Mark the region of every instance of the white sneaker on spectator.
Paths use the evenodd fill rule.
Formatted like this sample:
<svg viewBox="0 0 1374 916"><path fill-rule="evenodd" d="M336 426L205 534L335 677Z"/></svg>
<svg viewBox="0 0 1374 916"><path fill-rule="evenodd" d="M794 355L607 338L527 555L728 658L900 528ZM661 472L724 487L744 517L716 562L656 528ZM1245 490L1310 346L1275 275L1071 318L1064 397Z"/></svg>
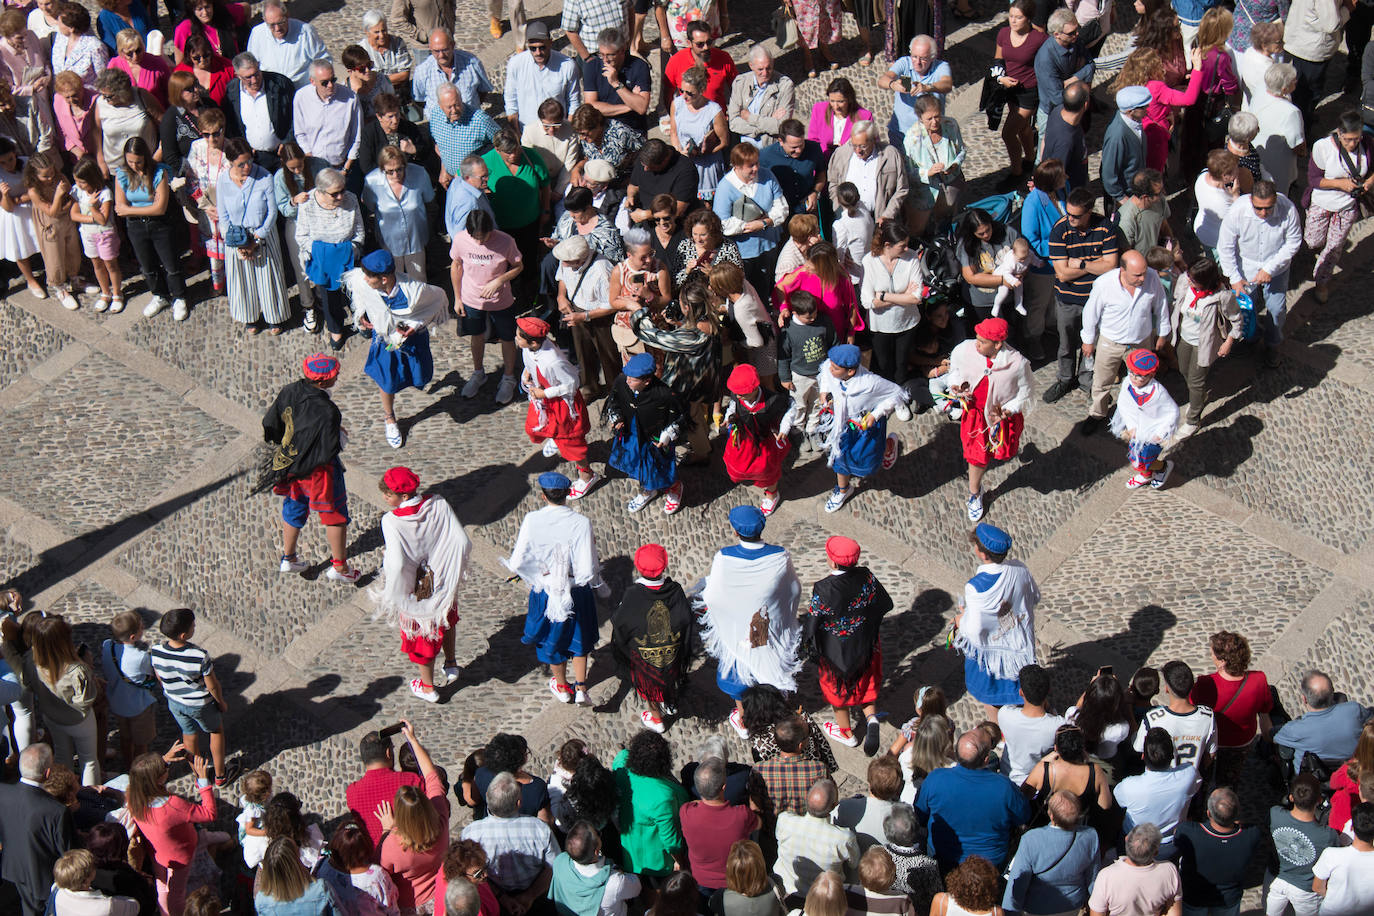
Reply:
<svg viewBox="0 0 1374 916"><path fill-rule="evenodd" d="M517 381L515 377L511 375L503 375L497 390L495 398L496 403L503 405L508 404L513 400L517 387Z"/></svg>
<svg viewBox="0 0 1374 916"><path fill-rule="evenodd" d="M167 300L159 296L154 295L147 306L143 310L143 316L150 318L155 316L169 305Z"/></svg>
<svg viewBox="0 0 1374 916"><path fill-rule="evenodd" d="M173 319L178 322L186 320L189 315L189 308L187 302L181 298L173 299L172 306Z"/></svg>
<svg viewBox="0 0 1374 916"><path fill-rule="evenodd" d="M475 397L486 380L486 375L484 371L478 370L467 381L461 391L461 396L469 399Z"/></svg>

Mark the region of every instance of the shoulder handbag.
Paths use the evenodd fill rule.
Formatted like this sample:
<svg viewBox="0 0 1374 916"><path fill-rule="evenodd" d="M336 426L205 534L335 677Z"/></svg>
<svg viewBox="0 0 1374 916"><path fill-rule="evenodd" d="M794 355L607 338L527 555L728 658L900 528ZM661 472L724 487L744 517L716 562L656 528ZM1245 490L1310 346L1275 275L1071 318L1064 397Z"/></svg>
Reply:
<svg viewBox="0 0 1374 916"><path fill-rule="evenodd" d="M1374 194L1359 187L1369 175L1361 175L1349 153L1340 142L1337 134L1333 131L1331 135L1338 154L1347 173L1356 182L1357 190L1351 193L1357 204L1357 219L1362 219L1374 212ZM1374 150L1366 137L1361 137L1360 148L1365 156L1367 168L1374 168Z"/></svg>
<svg viewBox="0 0 1374 916"><path fill-rule="evenodd" d="M1250 676L1248 671L1243 677L1236 691L1226 704L1215 712L1218 716L1230 709L1242 693Z"/></svg>
<svg viewBox="0 0 1374 916"><path fill-rule="evenodd" d="M248 201L246 195L244 199L242 216L239 222L230 222L225 232L224 241L226 248L241 249L251 247L256 241L250 234L244 224L247 220Z"/></svg>
<svg viewBox="0 0 1374 916"><path fill-rule="evenodd" d="M798 44L799 36L797 25L789 3L784 5L773 12L772 21L776 41L780 49L785 50L793 48Z"/></svg>

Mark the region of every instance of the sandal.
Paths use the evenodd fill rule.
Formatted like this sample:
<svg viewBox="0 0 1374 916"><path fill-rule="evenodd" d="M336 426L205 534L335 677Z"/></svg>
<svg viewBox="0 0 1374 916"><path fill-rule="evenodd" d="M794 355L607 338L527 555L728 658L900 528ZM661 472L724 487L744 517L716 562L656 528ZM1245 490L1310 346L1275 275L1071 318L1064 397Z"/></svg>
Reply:
<svg viewBox="0 0 1374 916"><path fill-rule="evenodd" d="M261 329L255 325L251 324L245 326L246 333L251 336L257 335Z"/></svg>
<svg viewBox="0 0 1374 916"><path fill-rule="evenodd" d="M873 55L870 51L861 57L858 62L862 66L871 66L874 60Z"/></svg>

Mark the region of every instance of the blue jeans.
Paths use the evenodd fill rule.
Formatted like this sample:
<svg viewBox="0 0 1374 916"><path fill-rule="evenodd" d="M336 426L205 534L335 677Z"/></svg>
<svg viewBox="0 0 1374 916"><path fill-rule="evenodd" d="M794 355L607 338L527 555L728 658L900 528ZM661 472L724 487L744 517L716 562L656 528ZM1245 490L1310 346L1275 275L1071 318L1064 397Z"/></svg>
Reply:
<svg viewBox="0 0 1374 916"><path fill-rule="evenodd" d="M186 706L168 698L168 708L184 736L198 733L209 734L222 731L222 722L220 710L213 700L202 706L196 707Z"/></svg>
<svg viewBox="0 0 1374 916"><path fill-rule="evenodd" d="M1282 331L1286 318L1286 300L1288 288L1289 274L1287 270L1272 277L1268 283L1251 285L1251 295L1257 307L1263 302L1264 310L1258 316L1265 343L1271 347L1277 347L1283 339Z"/></svg>

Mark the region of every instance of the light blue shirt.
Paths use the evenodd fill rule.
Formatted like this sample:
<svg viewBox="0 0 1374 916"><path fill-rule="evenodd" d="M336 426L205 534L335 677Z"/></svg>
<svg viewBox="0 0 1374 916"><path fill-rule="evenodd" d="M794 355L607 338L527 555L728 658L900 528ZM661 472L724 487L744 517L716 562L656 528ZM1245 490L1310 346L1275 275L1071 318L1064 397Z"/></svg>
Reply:
<svg viewBox="0 0 1374 916"><path fill-rule="evenodd" d="M1114 796L1125 812L1123 831L1128 833L1141 823L1154 823L1161 833L1159 858L1173 858L1175 833L1193 796L1201 783L1197 769L1190 763L1163 770L1148 770L1142 774L1124 779L1115 787Z"/></svg>
<svg viewBox="0 0 1374 916"><path fill-rule="evenodd" d="M455 177L449 184L446 197L445 216L445 223L448 233L452 237L465 230L467 216L474 209L483 209L494 219L495 215L487 195L459 177Z"/></svg>
<svg viewBox="0 0 1374 916"><path fill-rule="evenodd" d="M917 122L918 118L914 107L916 98L925 95L934 95L940 100L942 115L944 110L945 95L938 93L919 93L911 95L894 90L893 116L891 124L895 125L895 129L904 137L909 128ZM951 67L944 61L933 61L927 74L921 75L916 72L910 56L904 56L895 61L889 69L896 77L908 77L915 83L930 85L938 82L945 77L952 77Z"/></svg>
<svg viewBox="0 0 1374 916"><path fill-rule="evenodd" d="M278 214L275 204L274 183L272 175L260 166L254 165L249 176L241 187L234 182L228 169L222 170L216 186L216 197L221 235L225 234L230 223L242 226L252 235L261 240L273 230Z"/></svg>
<svg viewBox="0 0 1374 916"><path fill-rule="evenodd" d="M449 82L457 88L461 100L467 108L480 108L482 103L481 94L493 91L493 86L482 63L476 56L456 48L453 52L453 68L451 74L446 74L441 70L435 57L430 55L416 67L412 76L412 97L423 105L433 101L437 104L437 98L433 98L434 91L445 82Z"/></svg>
<svg viewBox="0 0 1374 916"><path fill-rule="evenodd" d="M298 89L309 83L309 69L312 61L331 58L328 49L310 24L294 19L289 19L287 33L284 39L278 40L271 32L266 23L259 23L250 32L247 49L258 61L261 69L280 73L288 77Z"/></svg>
<svg viewBox="0 0 1374 916"><path fill-rule="evenodd" d="M322 100L314 84L307 84L296 92L293 104L293 130L296 141L308 156L324 160L336 168L342 168L348 160L357 160L360 144L360 117L359 104L356 94L345 85L336 84L329 100Z"/></svg>
<svg viewBox="0 0 1374 916"><path fill-rule="evenodd" d="M538 122L538 109L545 99L553 98L563 103L566 117L570 117L581 104L581 84L579 67L570 58L556 51L551 52L546 67L537 66L529 50L513 56L508 62L504 92L504 105L507 114L516 113L521 127Z"/></svg>
<svg viewBox="0 0 1374 916"><path fill-rule="evenodd" d="M102 642L100 660L106 683L106 692L111 712L120 717L134 718L154 703L155 697L153 691L138 685L154 680L150 653L145 649L108 639Z"/></svg>
<svg viewBox="0 0 1374 916"><path fill-rule="evenodd" d="M423 167L410 162L406 167L401 197L397 199L381 167L376 168L366 176L362 197L363 204L376 220L378 232L386 249L394 256L399 257L423 251L429 235L426 205L435 199L434 188Z"/></svg>

